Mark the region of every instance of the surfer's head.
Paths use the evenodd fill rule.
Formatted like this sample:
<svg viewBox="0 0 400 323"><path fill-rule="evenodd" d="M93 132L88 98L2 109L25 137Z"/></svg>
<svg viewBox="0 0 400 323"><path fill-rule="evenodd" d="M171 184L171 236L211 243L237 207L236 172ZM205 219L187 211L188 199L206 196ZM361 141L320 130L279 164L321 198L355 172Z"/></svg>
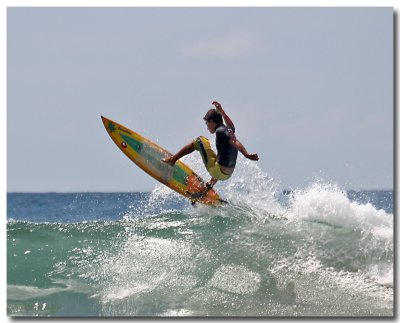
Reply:
<svg viewBox="0 0 400 323"><path fill-rule="evenodd" d="M220 126L223 125L223 119L221 114L215 109L210 109L206 114L203 119L206 121L207 128L210 132L211 133L215 133L216 129Z"/></svg>

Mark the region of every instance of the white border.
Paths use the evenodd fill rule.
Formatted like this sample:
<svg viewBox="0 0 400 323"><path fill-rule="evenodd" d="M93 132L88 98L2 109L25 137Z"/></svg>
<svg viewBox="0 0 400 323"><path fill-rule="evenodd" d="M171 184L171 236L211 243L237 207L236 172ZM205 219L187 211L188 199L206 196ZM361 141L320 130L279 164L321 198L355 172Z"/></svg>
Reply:
<svg viewBox="0 0 400 323"><path fill-rule="evenodd" d="M288 7L395 7L399 4L392 0L369 1L355 0L314 0L304 1L284 0L280 1L270 0L216 0L212 1L208 0L188 0L184 1L180 0L117 0L73 0L69 1L63 0L54 1L44 0L31 1L27 0L7 0L2 2L6 4L2 7L40 7L44 6L53 7L138 7L225 7Z"/></svg>
<svg viewBox="0 0 400 323"><path fill-rule="evenodd" d="M42 0L38 1L30 0L3 0L0 4L0 49L0 58L3 73L3 77L0 78L1 118L0 129L0 153L2 157L0 160L0 177L2 180L0 200L2 218L0 230L1 230L3 239L3 254L1 266L3 273L1 282L3 287L0 296L0 319L12 320L7 318L6 307L6 295L7 291L6 274L6 257L7 253L6 246L6 198L7 186L6 177L7 173L6 166L7 155L6 144L7 133L6 129L7 123L6 105L7 65L6 57L7 49L7 8L10 7L259 7L371 7L393 7L397 17L399 11L400 1L388 0L371 0L367 1L355 0L321 0L317 1L269 0L211 0L176 0L172 1L148 0L55 0ZM397 87L393 90L398 94L399 86L397 81ZM396 28L395 35L398 39L398 28ZM73 318L62 321L77 321ZM397 145L399 139L397 135L395 142ZM398 53L396 53L396 65L397 66ZM397 298L397 288L395 288L396 294L395 300ZM396 194L396 201L398 201L398 194ZM395 72L397 76L398 67ZM397 184L398 175L395 180Z"/></svg>

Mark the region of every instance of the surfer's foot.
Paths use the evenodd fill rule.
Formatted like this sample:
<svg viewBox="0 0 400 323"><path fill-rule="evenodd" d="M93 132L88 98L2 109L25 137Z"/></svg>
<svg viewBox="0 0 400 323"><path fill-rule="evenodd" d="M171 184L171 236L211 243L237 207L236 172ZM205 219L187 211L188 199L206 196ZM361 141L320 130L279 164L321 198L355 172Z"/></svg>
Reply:
<svg viewBox="0 0 400 323"><path fill-rule="evenodd" d="M175 156L171 156L166 158L161 159L162 162L167 164L171 166L174 166L176 162L175 158L173 157Z"/></svg>

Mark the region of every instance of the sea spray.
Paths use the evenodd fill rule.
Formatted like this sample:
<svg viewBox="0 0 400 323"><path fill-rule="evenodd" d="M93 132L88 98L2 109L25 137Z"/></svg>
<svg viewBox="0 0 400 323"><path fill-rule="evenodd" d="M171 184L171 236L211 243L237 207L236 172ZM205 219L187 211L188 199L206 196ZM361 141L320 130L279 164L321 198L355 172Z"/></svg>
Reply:
<svg viewBox="0 0 400 323"><path fill-rule="evenodd" d="M220 194L222 198L228 201L231 207L233 206L235 210L239 212L243 211L247 217L251 217L256 221L265 222L271 217L277 217L281 215L284 210L278 198L282 193L278 184L264 171L260 168L256 162L248 160L239 154L236 168L231 178L226 181L219 181L214 188ZM208 181L210 177L200 159L196 154L191 154L182 159L203 178Z"/></svg>
<svg viewBox="0 0 400 323"><path fill-rule="evenodd" d="M369 232L382 239L392 240L393 236L393 214L388 214L383 210L377 210L371 203L361 204L357 202L349 200L346 191L333 184L316 182L306 189L301 189L297 190L292 193L292 204L288 215L289 220L315 220L324 221L330 224L343 226Z"/></svg>
<svg viewBox="0 0 400 323"><path fill-rule="evenodd" d="M379 284L393 286L393 214L389 214L382 210L376 209L371 203L361 204L348 198L346 192L335 185L318 181L307 188L292 192L291 204L287 211L288 222L297 223L293 226L301 227L309 235L308 240L313 242L313 249L309 248L325 262L335 262L339 269L346 269L352 271L359 271ZM321 230L316 231L310 230L313 226L311 223L327 225L321 226Z"/></svg>
<svg viewBox="0 0 400 323"><path fill-rule="evenodd" d="M232 203L216 208L199 205L194 209L185 198L159 184L151 193L51 195L17 196L10 203L9 220L7 224L8 290L7 310L9 315L96 316L264 316L272 317L337 316L357 317L374 316L393 317L393 217L391 204L385 205L385 211L377 206L375 198L370 201L368 197L382 195L381 201L393 201L386 192L365 192L366 197L356 198L338 186L318 181L305 188L283 194L278 185L253 162L239 158L238 167L230 180L216 184L216 190ZM187 161L203 178L208 179L201 161L193 153ZM29 215L29 200L34 204L34 213ZM44 212L40 213L37 201L41 202ZM71 224L71 212L74 220Z"/></svg>
<svg viewBox="0 0 400 323"><path fill-rule="evenodd" d="M232 203L224 208L195 207L182 210L166 207L180 196L163 186L157 186L150 196L146 209L163 209L162 217L153 218L153 224L145 220L138 227L146 226L146 230L139 230L141 234L148 230L156 230L159 238L161 231L173 233L185 241L185 249L179 244L173 244L168 240L151 240L152 234L146 236L152 244L156 243L155 251L143 258L149 259L156 258L157 262L149 267L162 270L146 283L136 281L137 287L129 287L134 278L129 275L120 288L123 296L119 301L130 299L129 294L152 294L165 289L166 281L171 282L168 287L178 291L177 277L188 277L180 292L188 298L201 291L214 290L237 294L241 285L250 286L251 294L256 294L267 284L267 290L284 303L291 299L294 304L300 300L317 302L321 306L307 314L314 315L321 311L327 315L351 313L351 307L338 300L337 309L332 311L325 308L335 297L351 297L362 303L365 297L385 308L390 308L392 291L384 288L393 284L390 274L393 266L392 225L392 215L377 209L370 203L363 204L350 200L344 190L335 185L318 181L306 188L293 191L289 196L289 203L282 203L280 189L269 176L260 170L256 164L242 159L242 166L229 181L220 185L217 190ZM211 274L205 278L195 269L200 265L194 259L201 262L201 268L207 267ZM129 237L128 250L140 250L147 247L138 245ZM308 278L311 282L319 284L319 293L309 298L313 285L303 279ZM186 257L174 265L178 268L171 269L170 264L175 261L171 253ZM188 158L187 162L193 168L202 166L198 160ZM193 309L168 309L178 313L198 313ZM122 252L120 258L132 263L131 253ZM358 310L354 313L361 315L374 313L367 310ZM288 315L302 312L295 304L296 312L286 309ZM106 302L110 308L111 293L107 293ZM209 244L214 233L220 236L215 237L216 244ZM239 280L237 272L248 273ZM242 280L247 276L252 277L248 283ZM169 255L166 263L162 254ZM221 307L216 313L225 313ZM207 244L199 243L206 238ZM145 272L150 271L145 263ZM257 313L275 313L261 311ZM120 263L113 261L113 265Z"/></svg>

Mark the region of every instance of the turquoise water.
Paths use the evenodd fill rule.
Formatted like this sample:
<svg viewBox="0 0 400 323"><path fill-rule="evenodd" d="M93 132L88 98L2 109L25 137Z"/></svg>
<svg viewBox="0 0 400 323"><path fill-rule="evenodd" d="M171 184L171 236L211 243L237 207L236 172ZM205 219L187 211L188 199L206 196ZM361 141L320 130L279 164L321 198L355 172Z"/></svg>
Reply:
<svg viewBox="0 0 400 323"><path fill-rule="evenodd" d="M218 189L221 195L231 201L231 205L215 208L203 206L192 208L190 203L165 187L157 185L152 193L107 193L27 194L9 193L7 197L7 313L11 316L215 316L290 317L331 316L348 317L393 316L393 191L345 191L334 185L315 183L304 189L287 192L277 189L269 178L261 174L255 179L246 179L240 175Z"/></svg>

